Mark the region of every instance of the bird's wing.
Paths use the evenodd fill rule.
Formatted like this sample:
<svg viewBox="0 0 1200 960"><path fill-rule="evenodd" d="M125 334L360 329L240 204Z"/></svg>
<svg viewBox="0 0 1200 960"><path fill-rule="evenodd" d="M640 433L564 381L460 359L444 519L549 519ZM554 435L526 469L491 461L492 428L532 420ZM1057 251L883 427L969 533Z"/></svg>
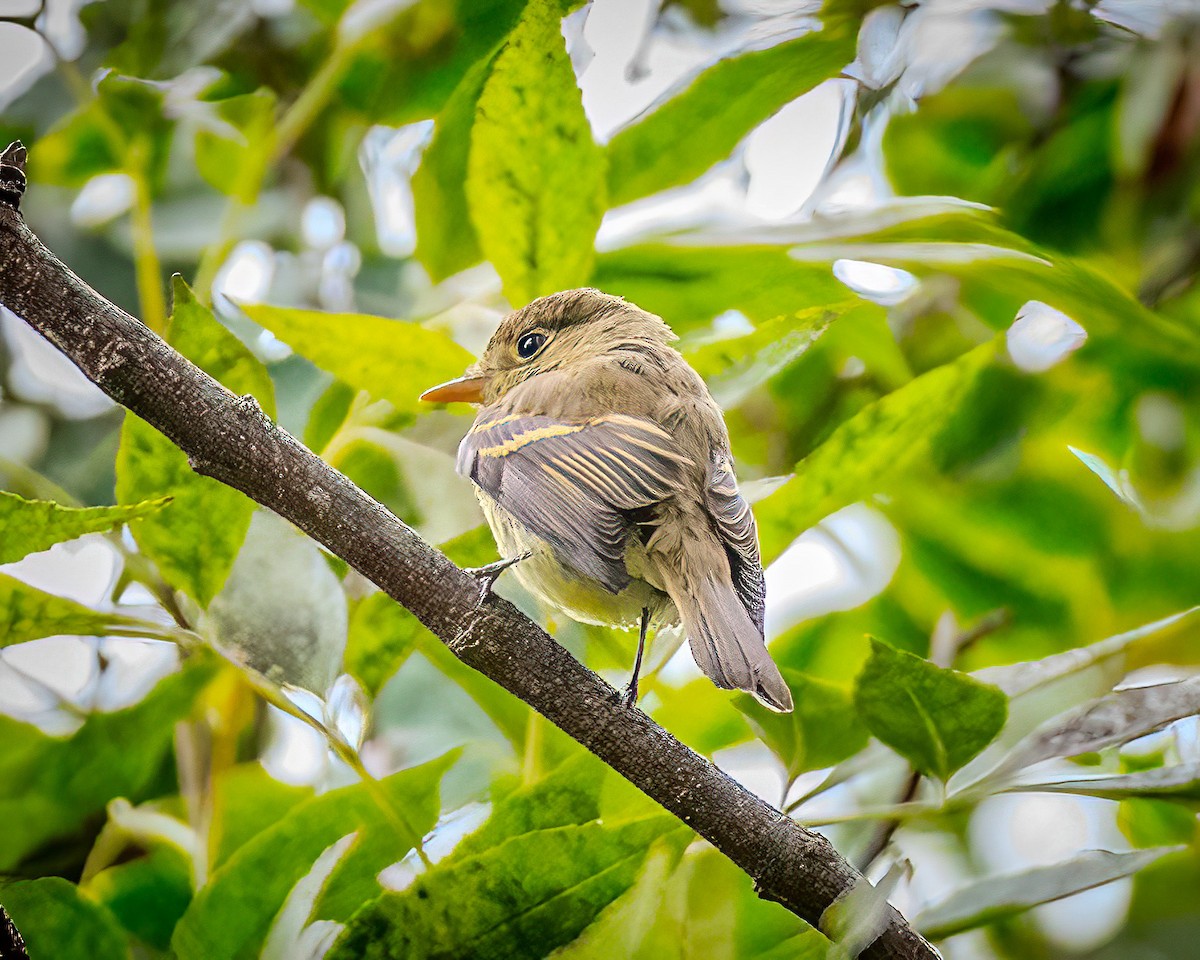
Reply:
<svg viewBox="0 0 1200 960"><path fill-rule="evenodd" d="M671 435L647 419L615 414L575 423L545 416L511 414L480 417L460 445L456 467L534 534L552 545L562 560L617 592L631 581L624 561L626 540L632 522L627 513L661 502L677 489L682 473L691 462L681 453Z"/></svg>
<svg viewBox="0 0 1200 960"><path fill-rule="evenodd" d="M749 504L739 492L730 457L726 454L716 454L710 464L706 502L729 560L733 584L742 603L762 636L764 629L765 595L766 590L755 520Z"/></svg>

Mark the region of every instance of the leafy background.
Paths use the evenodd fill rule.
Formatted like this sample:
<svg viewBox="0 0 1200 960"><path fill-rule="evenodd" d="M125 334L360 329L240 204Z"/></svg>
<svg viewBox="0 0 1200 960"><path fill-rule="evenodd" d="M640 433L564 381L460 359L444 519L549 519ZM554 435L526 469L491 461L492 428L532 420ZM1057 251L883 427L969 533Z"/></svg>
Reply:
<svg viewBox="0 0 1200 960"><path fill-rule="evenodd" d="M66 263L232 389L245 393L463 565L494 559L494 546L451 460L467 411L420 409L417 393L464 368L505 310L549 290L590 283L664 315L727 412L742 481L756 502L769 581L768 632L798 706L784 718L711 687L668 633L655 640L642 706L667 728L799 820L825 831L950 958L1188 958L1200 934L1200 686L1194 607L1200 594L1200 287L1200 24L1189 2L744 3L739 0L451 0L35 3L0 5L0 136L32 146L27 219ZM116 409L6 312L0 369L0 898L37 957L355 957L370 943L379 955L820 957L827 942L753 889L727 861L450 653L407 614L278 519L203 477L149 427ZM565 623L503 580L500 587L588 663L619 684L632 657L630 636ZM864 902L837 921L852 946L872 911Z"/></svg>

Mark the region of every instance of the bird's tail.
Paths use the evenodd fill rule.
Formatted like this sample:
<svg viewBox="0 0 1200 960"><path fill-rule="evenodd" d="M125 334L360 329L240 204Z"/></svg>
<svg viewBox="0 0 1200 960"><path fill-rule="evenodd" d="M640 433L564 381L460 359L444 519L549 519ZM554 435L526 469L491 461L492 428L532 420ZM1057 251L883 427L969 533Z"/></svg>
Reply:
<svg viewBox="0 0 1200 960"><path fill-rule="evenodd" d="M712 568L689 571L686 563L683 568L664 572L667 590L679 611L693 656L701 670L721 688L746 690L771 710L787 713L794 708L791 692L766 649L764 637L747 612L728 577L720 579Z"/></svg>

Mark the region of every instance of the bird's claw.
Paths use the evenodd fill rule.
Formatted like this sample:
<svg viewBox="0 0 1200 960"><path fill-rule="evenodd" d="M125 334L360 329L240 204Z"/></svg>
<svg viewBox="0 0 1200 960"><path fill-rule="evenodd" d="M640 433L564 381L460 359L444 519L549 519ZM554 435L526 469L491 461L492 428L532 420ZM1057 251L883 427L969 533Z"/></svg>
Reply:
<svg viewBox="0 0 1200 960"><path fill-rule="evenodd" d="M468 568L464 571L476 579L479 585L478 605L482 606L491 595L496 581L503 572L518 563L530 558L532 554L528 551L514 557L502 559L477 568Z"/></svg>
<svg viewBox="0 0 1200 960"><path fill-rule="evenodd" d="M622 702L625 708L632 709L636 707L638 695L638 685L635 683L630 683L623 690L621 696Z"/></svg>

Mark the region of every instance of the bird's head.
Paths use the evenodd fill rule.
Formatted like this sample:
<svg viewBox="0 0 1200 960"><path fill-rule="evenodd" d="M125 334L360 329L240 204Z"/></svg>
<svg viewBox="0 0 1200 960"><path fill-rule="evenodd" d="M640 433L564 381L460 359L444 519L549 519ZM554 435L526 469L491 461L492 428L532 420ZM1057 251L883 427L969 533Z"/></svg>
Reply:
<svg viewBox="0 0 1200 960"><path fill-rule="evenodd" d="M467 370L464 376L427 390L420 399L432 402L494 403L519 384L539 374L578 366L607 352L647 346L664 346L677 337L660 318L617 297L586 287L545 296L506 316L491 338L481 358Z"/></svg>

